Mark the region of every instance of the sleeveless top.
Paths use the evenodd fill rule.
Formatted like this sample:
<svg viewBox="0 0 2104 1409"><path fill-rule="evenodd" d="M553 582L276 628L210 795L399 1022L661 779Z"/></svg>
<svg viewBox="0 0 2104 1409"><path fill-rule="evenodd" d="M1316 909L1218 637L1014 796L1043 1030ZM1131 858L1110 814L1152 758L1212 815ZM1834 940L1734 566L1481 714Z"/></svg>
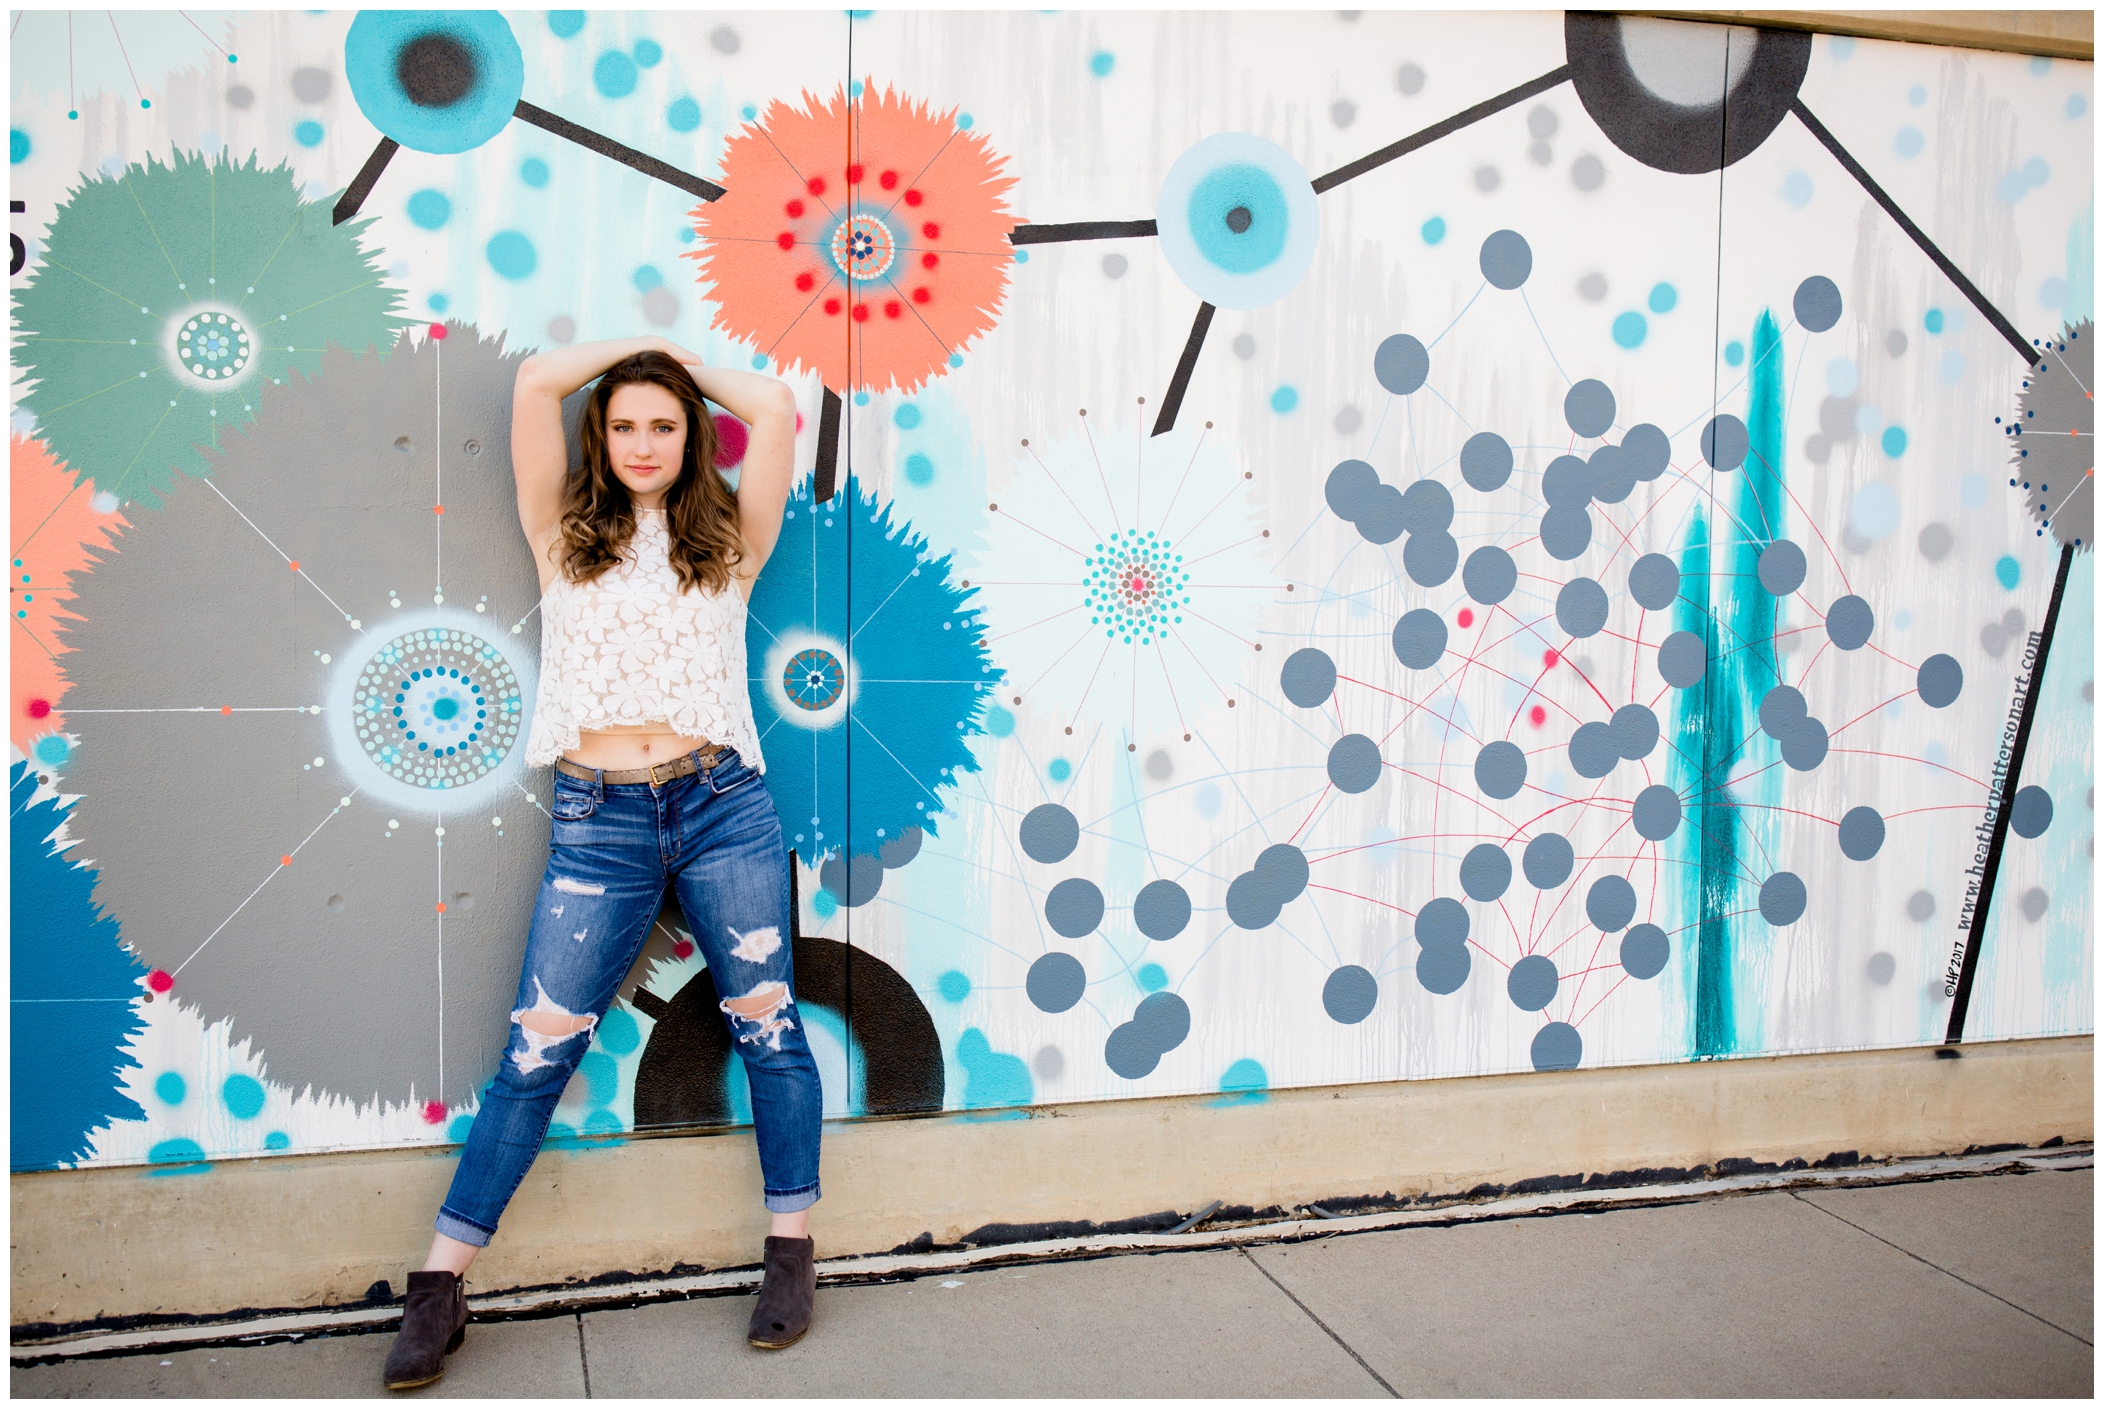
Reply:
<svg viewBox="0 0 2104 1409"><path fill-rule="evenodd" d="M720 591L683 590L669 558L670 535L663 510L641 510L623 560L590 583L578 584L559 573L542 599L542 644L538 687L526 754L528 766L546 766L580 743L580 730L663 722L677 734L733 748L756 770L765 771L748 691L746 656L747 603L734 582Z"/></svg>

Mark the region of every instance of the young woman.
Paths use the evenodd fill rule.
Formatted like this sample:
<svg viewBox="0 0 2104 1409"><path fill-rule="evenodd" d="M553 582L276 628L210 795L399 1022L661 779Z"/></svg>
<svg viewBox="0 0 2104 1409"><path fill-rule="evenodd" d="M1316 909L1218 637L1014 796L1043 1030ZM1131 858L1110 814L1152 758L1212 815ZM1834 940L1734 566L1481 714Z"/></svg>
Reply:
<svg viewBox="0 0 2104 1409"><path fill-rule="evenodd" d="M719 368L658 337L583 344L528 357L516 376L512 447L521 524L536 556L543 590L540 683L525 756L530 766L554 765L551 854L540 888L505 1054L471 1128L423 1270L409 1274L404 1321L384 1367L388 1388L409 1388L439 1379L467 1321L462 1280L541 1147L553 1109L652 926L668 881L702 951L748 1077L771 1231L765 1242L763 1286L748 1338L763 1349L789 1345L808 1329L816 1285L807 1209L819 1199L820 1080L795 1007L791 966L790 876L778 819L759 775L764 768L747 691L746 600L778 537L790 482L796 411L787 387L765 376ZM751 428L735 494L715 468L716 435L704 395ZM569 473L560 402L597 376L580 425L584 468Z"/></svg>

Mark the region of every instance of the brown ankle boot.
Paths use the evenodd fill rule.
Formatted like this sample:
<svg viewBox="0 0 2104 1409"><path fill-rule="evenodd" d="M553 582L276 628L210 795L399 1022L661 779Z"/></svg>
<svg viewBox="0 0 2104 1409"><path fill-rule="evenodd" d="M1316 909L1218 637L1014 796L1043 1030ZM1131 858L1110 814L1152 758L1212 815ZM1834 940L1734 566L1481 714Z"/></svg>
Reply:
<svg viewBox="0 0 2104 1409"><path fill-rule="evenodd" d="M770 1236L765 1239L763 1284L748 1332L749 1343L763 1349L780 1349L794 1343L806 1333L812 1320L816 1291L815 1244L811 1238L794 1239Z"/></svg>
<svg viewBox="0 0 2104 1409"><path fill-rule="evenodd" d="M383 1373L385 1386L391 1390L408 1389L432 1383L444 1375L444 1358L462 1343L467 1316L463 1280L456 1274L444 1271L409 1272L402 1325L388 1355Z"/></svg>

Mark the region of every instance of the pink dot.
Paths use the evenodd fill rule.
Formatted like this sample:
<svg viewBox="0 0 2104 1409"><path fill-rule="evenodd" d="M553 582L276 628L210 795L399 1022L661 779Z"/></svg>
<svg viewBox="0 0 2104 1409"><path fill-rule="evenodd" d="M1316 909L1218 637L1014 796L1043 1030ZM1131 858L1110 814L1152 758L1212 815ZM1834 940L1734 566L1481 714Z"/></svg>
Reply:
<svg viewBox="0 0 2104 1409"><path fill-rule="evenodd" d="M797 412L795 432L800 435L804 429L805 421L801 412Z"/></svg>
<svg viewBox="0 0 2104 1409"><path fill-rule="evenodd" d="M1559 662L1559 655L1555 650L1551 649L1544 652L1543 657L1543 665L1548 668L1552 668Z"/></svg>
<svg viewBox="0 0 2104 1409"><path fill-rule="evenodd" d="M174 985L174 977L163 970L155 969L149 975L147 981L149 988L156 993L168 993Z"/></svg>
<svg viewBox="0 0 2104 1409"><path fill-rule="evenodd" d="M1467 608L1462 608L1457 615L1457 622L1460 627L1465 628L1470 627L1473 623L1474 617L1472 611Z"/></svg>
<svg viewBox="0 0 2104 1409"><path fill-rule="evenodd" d="M1538 704L1529 711L1529 720L1534 726L1539 727L1545 723L1546 717L1546 709Z"/></svg>
<svg viewBox="0 0 2104 1409"><path fill-rule="evenodd" d="M435 1100L425 1103L422 1114L425 1123L436 1126L444 1122L446 1114L446 1108L442 1101Z"/></svg>
<svg viewBox="0 0 2104 1409"><path fill-rule="evenodd" d="M434 323L429 326L428 333L433 340L443 340L447 335L446 327L440 323Z"/></svg>
<svg viewBox="0 0 2104 1409"><path fill-rule="evenodd" d="M725 413L717 413L713 418L718 438L718 446L715 458L716 467L721 470L736 468L741 464L748 447L749 435L747 426L736 417Z"/></svg>

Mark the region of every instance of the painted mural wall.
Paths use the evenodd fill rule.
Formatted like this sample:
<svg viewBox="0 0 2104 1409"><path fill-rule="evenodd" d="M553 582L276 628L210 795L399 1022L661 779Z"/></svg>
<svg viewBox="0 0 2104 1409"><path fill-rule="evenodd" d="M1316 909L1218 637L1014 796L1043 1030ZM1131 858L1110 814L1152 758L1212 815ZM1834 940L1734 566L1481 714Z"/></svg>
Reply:
<svg viewBox="0 0 2104 1409"><path fill-rule="evenodd" d="M2089 64L1652 20L1548 14L266 12L19 12L11 21L11 787L13 1168L136 1163L459 1141L495 1064L548 835L548 775L521 762L541 625L507 460L510 379L532 349L649 331L797 388L799 491L751 606L749 652L769 788L798 859L798 984L832 1113L987 1112L1041 1103L1688 1060L2093 1031L2093 73ZM559 1109L553 1142L746 1119L749 1103L693 939L670 904Z"/></svg>

